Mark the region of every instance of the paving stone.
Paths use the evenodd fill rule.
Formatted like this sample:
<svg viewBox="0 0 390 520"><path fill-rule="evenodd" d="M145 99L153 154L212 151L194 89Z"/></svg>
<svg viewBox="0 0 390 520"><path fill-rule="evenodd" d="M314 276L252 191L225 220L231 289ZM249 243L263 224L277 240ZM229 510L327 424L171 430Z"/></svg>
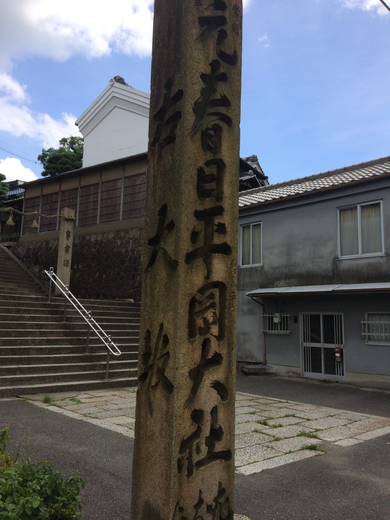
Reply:
<svg viewBox="0 0 390 520"><path fill-rule="evenodd" d="M258 404L260 405L254 404L252 407L252 409L260 411L262 413L266 411L267 412L276 412L277 409L284 408L285 406L284 402L282 405L282 403L280 404ZM292 413L294 412L289 412Z"/></svg>
<svg viewBox="0 0 390 520"><path fill-rule="evenodd" d="M310 438L304 437L296 437L292 438L286 439L279 441L274 441L266 443L267 446L276 450L280 452L285 453L290 451L294 452L300 450L303 446L307 445L314 444L320 445L323 441L319 439Z"/></svg>
<svg viewBox="0 0 390 520"><path fill-rule="evenodd" d="M110 419L110 422L121 425L126 426L130 424L134 426L135 422L135 419L132 419L127 416L118 416Z"/></svg>
<svg viewBox="0 0 390 520"><path fill-rule="evenodd" d="M68 417L76 418L78 419L82 417L78 414L55 406L50 406L45 408L49 409L48 410L64 415Z"/></svg>
<svg viewBox="0 0 390 520"><path fill-rule="evenodd" d="M344 419L348 419L351 421L360 421L365 419L369 417L367 414L363 414L352 412L344 411L334 416Z"/></svg>
<svg viewBox="0 0 390 520"><path fill-rule="evenodd" d="M236 467L242 466L254 462L261 461L268 458L276 456L274 450L263 445L255 445L242 448L235 450L235 463Z"/></svg>
<svg viewBox="0 0 390 520"><path fill-rule="evenodd" d="M129 401L131 400L126 398L122 398L120 399L116 398L110 402L112 404L120 406L129 406L131 402L132 403L134 407L136 402L135 398L134 401Z"/></svg>
<svg viewBox="0 0 390 520"><path fill-rule="evenodd" d="M291 425L305 422L305 420L301 418L289 417L279 417L281 418L267 419L269 420L267 422L271 425L280 424L283 426Z"/></svg>
<svg viewBox="0 0 390 520"><path fill-rule="evenodd" d="M89 394L96 397L110 397L113 395L113 391L111 390L92 390L94 391L90 391Z"/></svg>
<svg viewBox="0 0 390 520"><path fill-rule="evenodd" d="M319 452L306 450L304 451L294 452L294 453L268 459L255 463L240 467L241 468L236 469L236 473L245 475L249 475L263 471L267 469L270 469L301 460L322 454Z"/></svg>
<svg viewBox="0 0 390 520"><path fill-rule="evenodd" d="M321 407L266 398L257 398L242 394L237 394L236 423L236 465L241 467L236 472L243 474L251 474L316 455L320 452L306 450L300 451L303 445L320 444L324 441L329 441L341 447L346 447L390 433L390 419L325 407ZM92 423L134 438L136 389L121 389L117 391L93 391L86 393L65 392L52 394L53 403L48 405L42 401L45 394L33 396L35 405L76 419ZM316 433L319 439L296 436L301 430ZM70 401L72 396L84 401L81 404ZM258 424L265 419L270 425ZM282 424L277 428L271 427L277 424ZM282 440L272 440L279 436ZM253 432L260 429L263 433Z"/></svg>
<svg viewBox="0 0 390 520"><path fill-rule="evenodd" d="M76 403L72 404L67 401L66 403L62 402L55 402L58 406L65 407L65 406L77 411L84 412L82 411L88 410L92 408L101 410L101 408L93 404L95 403L82 404Z"/></svg>
<svg viewBox="0 0 390 520"><path fill-rule="evenodd" d="M245 399L237 400L236 398L236 408L238 407L247 406L251 406L255 405L256 401L257 400L253 399L251 400L243 398Z"/></svg>
<svg viewBox="0 0 390 520"><path fill-rule="evenodd" d="M248 395L243 393L237 393L236 396L236 402L240 401L244 401L249 399L251 400L255 399L255 397L251 395L248 398Z"/></svg>
<svg viewBox="0 0 390 520"><path fill-rule="evenodd" d="M103 397L102 395L102 397L98 397L78 398L83 404L88 404L93 403L95 404L99 402L104 403L111 401L111 397L110 396L106 397L108 396Z"/></svg>
<svg viewBox="0 0 390 520"><path fill-rule="evenodd" d="M361 421L354 423L352 427L355 428L363 433L366 431L370 431L376 429L390 425L390 420L387 418L372 416L371 417L367 417Z"/></svg>
<svg viewBox="0 0 390 520"><path fill-rule="evenodd" d="M268 404L266 405L274 403L275 405L286 404L288 401L281 399L272 398L260 397L255 397L253 400L257 403Z"/></svg>
<svg viewBox="0 0 390 520"><path fill-rule="evenodd" d="M309 420L315 420L327 417L334 415L335 414L331 414L326 410L324 410L320 408L321 409L307 410L297 410L290 412L293 413L298 417Z"/></svg>
<svg viewBox="0 0 390 520"><path fill-rule="evenodd" d="M125 427L120 425L116 425L110 422L102 420L89 418L85 421L91 423L110 430L116 432L117 432L129 437L134 438L134 431Z"/></svg>
<svg viewBox="0 0 390 520"><path fill-rule="evenodd" d="M120 410L116 409L117 410L101 411L99 412L101 413L90 414L93 415L99 419L108 419L113 417L117 417L127 415L124 409ZM128 415L128 418L130 418L130 415Z"/></svg>
<svg viewBox="0 0 390 520"><path fill-rule="evenodd" d="M236 415L249 414L256 411L254 407L246 406L236 406Z"/></svg>
<svg viewBox="0 0 390 520"><path fill-rule="evenodd" d="M286 426L278 428L272 428L264 430L265 432L270 434L276 437L284 438L293 437L297 435L299 433L303 431L309 432L313 432L314 433L313 429L308 428L300 425L299 426L295 425L290 425L292 426ZM265 426L260 429L262 429L266 428Z"/></svg>
<svg viewBox="0 0 390 520"><path fill-rule="evenodd" d="M250 414L242 414L240 415L236 415L235 419L235 423L238 424L252 421L252 422L258 418L254 416L256 415Z"/></svg>
<svg viewBox="0 0 390 520"><path fill-rule="evenodd" d="M105 411L116 410L121 410L125 409L127 411L133 411L135 414L135 407L125 406L127 407L111 404L107 404L100 407L100 408Z"/></svg>
<svg viewBox="0 0 390 520"><path fill-rule="evenodd" d="M237 449L264 443L269 442L270 438L268 435L263 434L255 432L237 435L236 434L235 441L235 448Z"/></svg>
<svg viewBox="0 0 390 520"><path fill-rule="evenodd" d="M283 407L281 408L273 408L273 409L263 413L268 415L269 417L276 418L295 415L294 411L288 408ZM301 417L300 420L304 420Z"/></svg>
<svg viewBox="0 0 390 520"><path fill-rule="evenodd" d="M335 417L322 417L324 418L312 420L302 423L306 427L314 429L328 429L334 427L338 427L343 426L351 422L347 419L342 419Z"/></svg>
<svg viewBox="0 0 390 520"><path fill-rule="evenodd" d="M95 415L102 412L102 409L98 407L88 407L83 408L80 409L80 408L73 410L82 415Z"/></svg>
<svg viewBox="0 0 390 520"><path fill-rule="evenodd" d="M368 440L376 438L383 435L390 434L390 426L386 426L386 427L381 428L373 430L374 431L367 432L363 434L357 435L356 438L360 440Z"/></svg>
<svg viewBox="0 0 390 520"><path fill-rule="evenodd" d="M246 423L242 423L237 425L235 431L237 435L244 433L245 433L253 432L253 430L263 428L258 423L254 422L250 422Z"/></svg>
<svg viewBox="0 0 390 520"><path fill-rule="evenodd" d="M374 417L351 423L343 427L337 428L331 428L327 430L319 431L317 432L319 436L323 439L331 442L340 440L346 438L357 437L358 435L366 433L377 429L383 427L385 427L390 424L390 420L383 418Z"/></svg>
<svg viewBox="0 0 390 520"><path fill-rule="evenodd" d="M331 428L327 430L320 430L316 432L319 437L324 440L331 442L340 441L338 440L354 437L355 432L353 430L350 425L346 426Z"/></svg>
<svg viewBox="0 0 390 520"><path fill-rule="evenodd" d="M363 441L352 438L347 438L345 439L344 439L334 442L335 445L340 445L338 446L346 447L350 446L363 442Z"/></svg>

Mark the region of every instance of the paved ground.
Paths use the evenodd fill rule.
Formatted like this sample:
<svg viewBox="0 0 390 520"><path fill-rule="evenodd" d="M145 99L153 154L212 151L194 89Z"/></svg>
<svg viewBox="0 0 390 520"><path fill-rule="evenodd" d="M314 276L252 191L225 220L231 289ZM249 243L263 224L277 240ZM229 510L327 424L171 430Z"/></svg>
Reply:
<svg viewBox="0 0 390 520"><path fill-rule="evenodd" d="M370 392L338 385L330 385L278 378L238 377L238 390L251 390L251 396L239 391L237 396L236 479L236 511L252 520L390 520L390 394L383 392ZM66 476L78 469L85 480L83 514L85 520L128 520L131 483L132 430L134 422L135 395L133 389L120 389L112 392L90 392L86 394L52 395L55 401L50 404L42 403L43 396L34 396L34 403L15 399L0 401L0 427L11 426L14 450L20 441L34 460L50 459ZM305 444L316 445L326 453L306 448Z"/></svg>
<svg viewBox="0 0 390 520"><path fill-rule="evenodd" d="M313 405L237 392L236 399L236 445L235 457L237 473L248 475L279 466L325 453L329 444L333 444L344 447L360 443L390 433L390 418ZM52 394L48 396L41 394L25 396L32 403L40 407L117 432L129 437L134 438L136 391L133 387L84 393L73 392Z"/></svg>

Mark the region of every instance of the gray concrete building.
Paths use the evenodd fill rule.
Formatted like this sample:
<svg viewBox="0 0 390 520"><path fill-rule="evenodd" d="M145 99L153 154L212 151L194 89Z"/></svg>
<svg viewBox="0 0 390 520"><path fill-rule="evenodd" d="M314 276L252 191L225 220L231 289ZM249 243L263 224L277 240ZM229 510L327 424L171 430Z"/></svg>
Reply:
<svg viewBox="0 0 390 520"><path fill-rule="evenodd" d="M380 159L283 183L253 189L240 194L238 301L238 363L265 363L278 373L347 382L390 382L390 157Z"/></svg>

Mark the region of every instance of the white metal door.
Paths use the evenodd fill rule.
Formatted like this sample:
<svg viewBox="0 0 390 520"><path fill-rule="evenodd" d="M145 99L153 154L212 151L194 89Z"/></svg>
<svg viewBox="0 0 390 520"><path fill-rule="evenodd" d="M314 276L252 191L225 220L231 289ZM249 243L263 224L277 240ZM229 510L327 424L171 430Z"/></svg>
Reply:
<svg viewBox="0 0 390 520"><path fill-rule="evenodd" d="M302 353L303 365L303 375L307 377L326 379L339 380L344 379L344 353L343 313L301 313L301 322ZM336 347L341 348L341 361L336 361L335 350Z"/></svg>

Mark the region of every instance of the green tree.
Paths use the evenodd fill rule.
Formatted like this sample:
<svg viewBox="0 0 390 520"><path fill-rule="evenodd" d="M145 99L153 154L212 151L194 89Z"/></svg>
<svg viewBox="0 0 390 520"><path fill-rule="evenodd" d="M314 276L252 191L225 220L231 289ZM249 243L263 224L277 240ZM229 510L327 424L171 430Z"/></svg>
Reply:
<svg viewBox="0 0 390 520"><path fill-rule="evenodd" d="M6 182L4 182L6 178L5 175L4 175L0 173L0 207L5 206L8 198L9 184Z"/></svg>
<svg viewBox="0 0 390 520"><path fill-rule="evenodd" d="M55 176L61 173L77 169L82 167L83 150L84 140L80 137L72 136L68 138L63 138L59 140L60 145L58 149L51 148L42 150L42 154L38 156L38 160L42 163L44 169L41 176Z"/></svg>

